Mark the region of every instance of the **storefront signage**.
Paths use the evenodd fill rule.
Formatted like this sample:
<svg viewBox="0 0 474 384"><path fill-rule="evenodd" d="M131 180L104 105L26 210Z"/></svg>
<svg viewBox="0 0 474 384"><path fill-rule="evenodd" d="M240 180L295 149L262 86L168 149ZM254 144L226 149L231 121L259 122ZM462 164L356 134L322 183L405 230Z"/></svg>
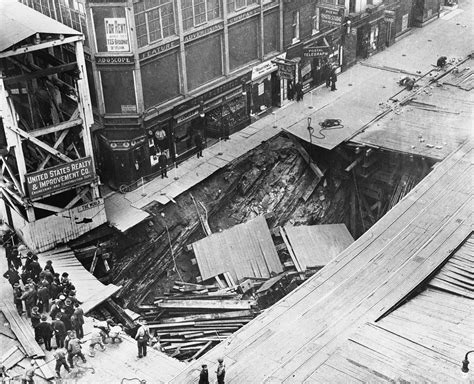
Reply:
<svg viewBox="0 0 474 384"><path fill-rule="evenodd" d="M320 25L321 27L330 26L335 26L337 27L342 25L343 19L344 9L336 9L324 8L320 8Z"/></svg>
<svg viewBox="0 0 474 384"><path fill-rule="evenodd" d="M295 63L275 62L278 67L278 74L280 78L280 79L284 79L293 80L295 76L295 71L296 67Z"/></svg>
<svg viewBox="0 0 474 384"><path fill-rule="evenodd" d="M176 47L179 45L179 40L175 40L156 47L145 52L139 53L139 59L142 60L152 57Z"/></svg>
<svg viewBox="0 0 474 384"><path fill-rule="evenodd" d="M69 163L63 164L40 171L26 174L26 182L30 199L38 199L48 195L55 194L89 182L93 181L95 177L93 170L93 166L91 157L86 157Z"/></svg>
<svg viewBox="0 0 474 384"><path fill-rule="evenodd" d="M222 94L231 90L236 87L241 86L251 80L251 71L244 74L219 86L192 99L177 106L173 109L173 113L175 116L181 112L185 111L194 107L206 101L214 98Z"/></svg>
<svg viewBox="0 0 474 384"><path fill-rule="evenodd" d="M196 108L195 110L193 110L183 114L180 116L176 118L176 122L179 124L183 122L191 119L197 116L199 112Z"/></svg>
<svg viewBox="0 0 474 384"><path fill-rule="evenodd" d="M126 18L104 18L106 36L107 52L126 52L130 51L127 31Z"/></svg>
<svg viewBox="0 0 474 384"><path fill-rule="evenodd" d="M384 21L388 23L392 23L395 22L395 11L386 10L385 12L384 10Z"/></svg>
<svg viewBox="0 0 474 384"><path fill-rule="evenodd" d="M317 58L326 57L329 55L329 51L330 47L326 46L321 46L319 47L315 47L303 48L303 57L312 58Z"/></svg>
<svg viewBox="0 0 474 384"><path fill-rule="evenodd" d="M252 68L252 73L251 80L253 81L260 78L265 76L277 70L278 68L276 64L271 61L275 59L271 59L263 62L260 64ZM286 52L282 54L276 57L276 58L280 58L284 59L286 55Z"/></svg>
<svg viewBox="0 0 474 384"><path fill-rule="evenodd" d="M219 23L203 29L184 36L184 42L187 42L209 34L223 29L224 27L222 23Z"/></svg>
<svg viewBox="0 0 474 384"><path fill-rule="evenodd" d="M239 21L243 20L260 13L260 7L256 7L258 8L255 8L246 12L240 14L231 18L229 18L228 23L231 24L235 23Z"/></svg>
<svg viewBox="0 0 474 384"><path fill-rule="evenodd" d="M96 63L100 65L123 65L134 64L134 57L132 56L96 56L95 59Z"/></svg>
<svg viewBox="0 0 474 384"><path fill-rule="evenodd" d="M121 113L125 113L123 114L130 113L135 113L137 112L137 108L136 105L121 105Z"/></svg>

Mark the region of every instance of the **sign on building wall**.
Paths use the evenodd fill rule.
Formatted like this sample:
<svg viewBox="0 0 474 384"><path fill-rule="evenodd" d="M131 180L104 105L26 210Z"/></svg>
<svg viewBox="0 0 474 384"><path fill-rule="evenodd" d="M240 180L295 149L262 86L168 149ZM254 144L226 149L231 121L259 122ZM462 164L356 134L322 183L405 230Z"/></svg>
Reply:
<svg viewBox="0 0 474 384"><path fill-rule="evenodd" d="M104 18L105 30L106 36L107 52L127 52L130 50L129 45L126 22L126 18Z"/></svg>
<svg viewBox="0 0 474 384"><path fill-rule="evenodd" d="M342 8L338 9L324 8L320 7L320 28L322 28L328 26L332 27L336 26L337 27L341 26L343 21L344 9Z"/></svg>
<svg viewBox="0 0 474 384"><path fill-rule="evenodd" d="M91 157L84 158L36 172L26 174L26 182L30 199L38 199L48 195L55 194L72 188L79 185L85 184L94 180L95 176L93 170L93 166Z"/></svg>
<svg viewBox="0 0 474 384"><path fill-rule="evenodd" d="M329 53L330 47L326 46L320 46L318 47L313 47L303 48L303 56L306 57L316 57L314 58L328 57Z"/></svg>

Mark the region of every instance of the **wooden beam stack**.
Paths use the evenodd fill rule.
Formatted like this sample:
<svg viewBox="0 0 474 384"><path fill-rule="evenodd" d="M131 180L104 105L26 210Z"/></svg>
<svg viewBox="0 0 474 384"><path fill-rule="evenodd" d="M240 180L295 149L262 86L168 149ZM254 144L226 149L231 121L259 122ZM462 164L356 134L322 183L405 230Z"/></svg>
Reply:
<svg viewBox="0 0 474 384"><path fill-rule="evenodd" d="M160 342L163 351L172 356L181 360L192 360L197 358L252 320L258 313L255 300L242 300L240 295L230 288L222 289L217 286L176 282L174 286L169 293L162 296L156 297L152 305L142 305L138 307L141 313L141 317L147 320L148 326L151 332Z"/></svg>

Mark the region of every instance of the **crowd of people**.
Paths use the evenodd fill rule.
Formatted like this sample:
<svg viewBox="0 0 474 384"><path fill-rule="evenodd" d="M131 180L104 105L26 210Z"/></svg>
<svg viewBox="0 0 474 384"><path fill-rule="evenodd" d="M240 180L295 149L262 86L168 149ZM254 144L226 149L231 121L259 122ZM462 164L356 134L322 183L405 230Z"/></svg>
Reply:
<svg viewBox="0 0 474 384"><path fill-rule="evenodd" d="M61 378L60 371L63 366L69 373L74 366L74 356L86 362L81 346L84 342L84 312L79 301L76 296L76 289L67 272L57 273L54 268L52 261L48 260L43 268L39 263L38 257L22 245L18 247L8 244L4 244L9 269L2 275L8 280L12 287L13 301L20 316L24 315L31 321L31 325L34 330L35 340L48 351L55 349L54 354L56 361L56 375ZM112 343L120 341L123 328L121 324L115 324L111 319L103 322L95 322L89 345L89 356L94 357L96 344L104 351L107 338L111 338ZM36 369L33 365L31 369L25 371L24 383L33 383L32 373Z"/></svg>

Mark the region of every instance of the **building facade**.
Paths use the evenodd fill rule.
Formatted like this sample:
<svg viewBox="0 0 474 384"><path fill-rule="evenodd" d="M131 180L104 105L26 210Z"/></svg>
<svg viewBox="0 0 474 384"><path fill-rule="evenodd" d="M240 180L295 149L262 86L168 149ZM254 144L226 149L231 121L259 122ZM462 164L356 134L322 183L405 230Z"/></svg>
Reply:
<svg viewBox="0 0 474 384"><path fill-rule="evenodd" d="M410 0L385 1L369 0L21 0L25 4L86 34L85 49L90 80L91 96L96 116L93 136L101 178L112 186L118 188L154 174L158 169L158 152L166 153L170 167L192 155L196 149L195 133L200 132L205 145L211 145L249 124L253 117L286 103L291 97L295 83L301 81L304 91L325 82L331 68L339 71L344 66L353 64L357 59L367 57L393 42L396 35L414 23L399 12L408 12L408 18L412 18Z"/></svg>

